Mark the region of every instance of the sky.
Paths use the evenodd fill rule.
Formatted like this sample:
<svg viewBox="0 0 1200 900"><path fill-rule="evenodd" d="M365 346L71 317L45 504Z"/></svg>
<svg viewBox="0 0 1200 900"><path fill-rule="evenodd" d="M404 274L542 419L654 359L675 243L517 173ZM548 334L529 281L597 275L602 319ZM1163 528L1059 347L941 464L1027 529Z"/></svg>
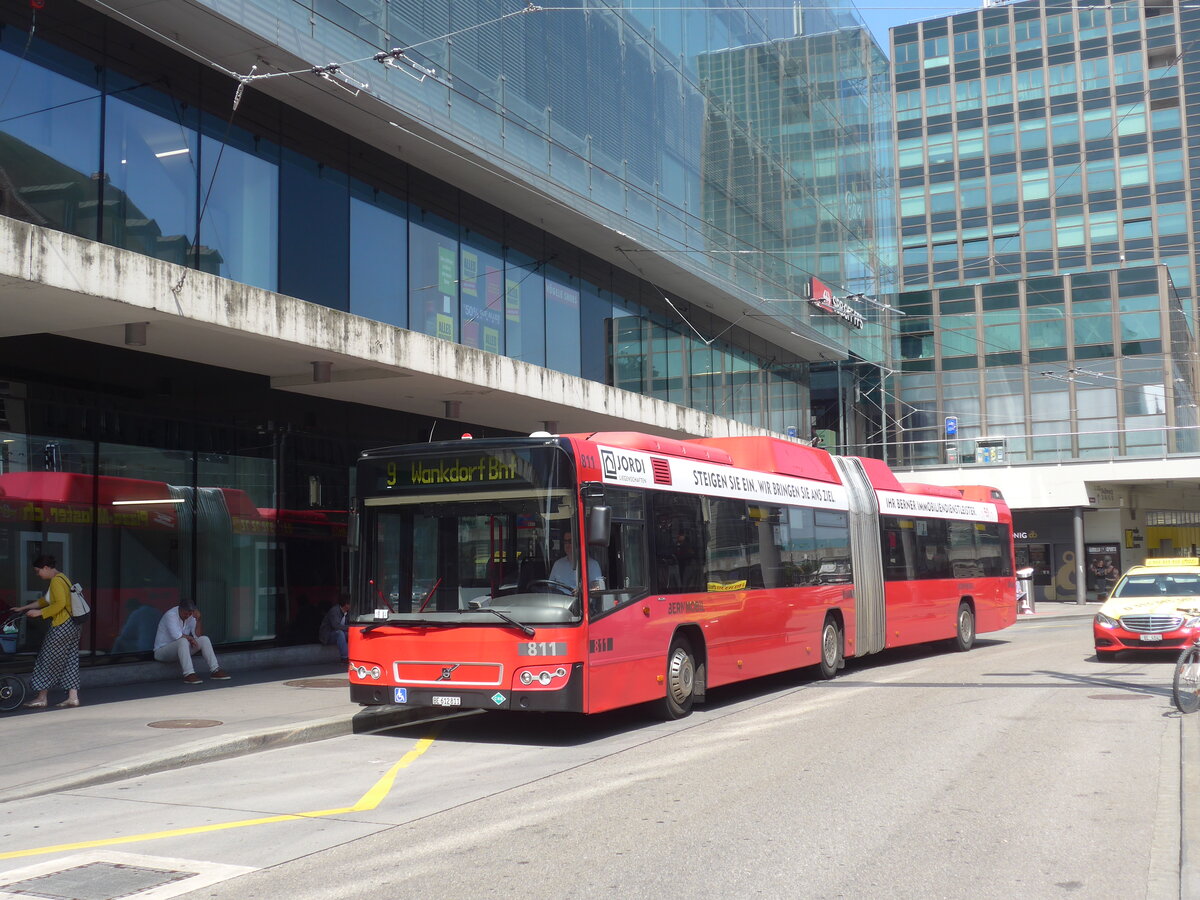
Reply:
<svg viewBox="0 0 1200 900"><path fill-rule="evenodd" d="M922 6L898 0L852 0L866 24L870 29L882 48L889 53L889 28L911 22L943 17L966 10L982 6L982 2L966 0L920 0Z"/></svg>

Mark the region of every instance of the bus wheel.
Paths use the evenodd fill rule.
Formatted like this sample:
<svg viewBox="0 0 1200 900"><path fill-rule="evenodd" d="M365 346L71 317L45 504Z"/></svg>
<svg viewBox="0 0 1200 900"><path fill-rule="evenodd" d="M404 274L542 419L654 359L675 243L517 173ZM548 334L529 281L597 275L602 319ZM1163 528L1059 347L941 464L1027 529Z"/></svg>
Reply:
<svg viewBox="0 0 1200 900"><path fill-rule="evenodd" d="M834 617L828 616L825 621L822 629L819 667L819 671L822 678L827 680L835 678L837 672L843 665L843 635L842 630Z"/></svg>
<svg viewBox="0 0 1200 900"><path fill-rule="evenodd" d="M666 693L661 705L661 711L665 719L677 719L689 715L694 701L696 672L695 663L690 644L686 637L676 636L672 642L666 661Z"/></svg>
<svg viewBox="0 0 1200 900"><path fill-rule="evenodd" d="M958 651L969 651L975 642L975 617L970 605L965 601L960 603L957 614L955 646Z"/></svg>

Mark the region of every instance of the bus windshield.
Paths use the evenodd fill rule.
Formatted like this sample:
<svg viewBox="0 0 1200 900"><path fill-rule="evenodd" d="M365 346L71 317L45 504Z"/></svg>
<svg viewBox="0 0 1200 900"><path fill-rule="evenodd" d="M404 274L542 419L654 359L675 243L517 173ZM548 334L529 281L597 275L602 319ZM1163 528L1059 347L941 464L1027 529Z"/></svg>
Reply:
<svg viewBox="0 0 1200 900"><path fill-rule="evenodd" d="M392 490L363 498L362 546L367 595L356 613L360 620L437 625L484 624L495 626L501 612L522 625L579 622L582 609L578 558L577 505L567 457L559 448L537 448L532 452L490 451L484 463L456 458L458 473L498 471L513 477L471 479L467 477L431 484L424 480L437 462L427 458L402 459L397 468L412 476L407 484L398 475ZM492 465L497 456L507 468Z"/></svg>

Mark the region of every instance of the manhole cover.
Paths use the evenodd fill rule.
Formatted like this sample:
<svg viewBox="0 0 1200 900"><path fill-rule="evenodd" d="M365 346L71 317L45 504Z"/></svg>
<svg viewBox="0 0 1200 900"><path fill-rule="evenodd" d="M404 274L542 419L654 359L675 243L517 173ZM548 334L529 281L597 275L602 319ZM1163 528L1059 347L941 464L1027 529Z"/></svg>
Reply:
<svg viewBox="0 0 1200 900"><path fill-rule="evenodd" d="M1121 693L1119 694L1105 694L1089 695L1089 699L1108 700L1137 700L1148 699L1149 695L1141 694Z"/></svg>
<svg viewBox="0 0 1200 900"><path fill-rule="evenodd" d="M179 720L166 720L148 723L149 727L160 728L203 728L217 726L223 724L220 720L189 719L181 719Z"/></svg>
<svg viewBox="0 0 1200 900"><path fill-rule="evenodd" d="M348 678L313 678L309 679L302 679L283 682L287 686L305 688L344 688L348 686Z"/></svg>
<svg viewBox="0 0 1200 900"><path fill-rule="evenodd" d="M95 862L5 885L1 888L6 895L21 894L53 900L115 900L195 876L195 872L151 868L108 862Z"/></svg>

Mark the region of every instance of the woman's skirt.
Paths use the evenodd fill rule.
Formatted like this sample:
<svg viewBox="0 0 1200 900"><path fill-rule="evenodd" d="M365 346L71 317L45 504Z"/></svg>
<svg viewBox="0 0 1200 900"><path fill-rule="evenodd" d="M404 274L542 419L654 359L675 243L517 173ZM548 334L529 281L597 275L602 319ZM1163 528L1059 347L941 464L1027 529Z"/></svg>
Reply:
<svg viewBox="0 0 1200 900"><path fill-rule="evenodd" d="M60 625L50 628L39 651L30 683L34 691L43 691L58 685L67 690L77 690L80 685L79 649L82 628L79 623L73 618Z"/></svg>

